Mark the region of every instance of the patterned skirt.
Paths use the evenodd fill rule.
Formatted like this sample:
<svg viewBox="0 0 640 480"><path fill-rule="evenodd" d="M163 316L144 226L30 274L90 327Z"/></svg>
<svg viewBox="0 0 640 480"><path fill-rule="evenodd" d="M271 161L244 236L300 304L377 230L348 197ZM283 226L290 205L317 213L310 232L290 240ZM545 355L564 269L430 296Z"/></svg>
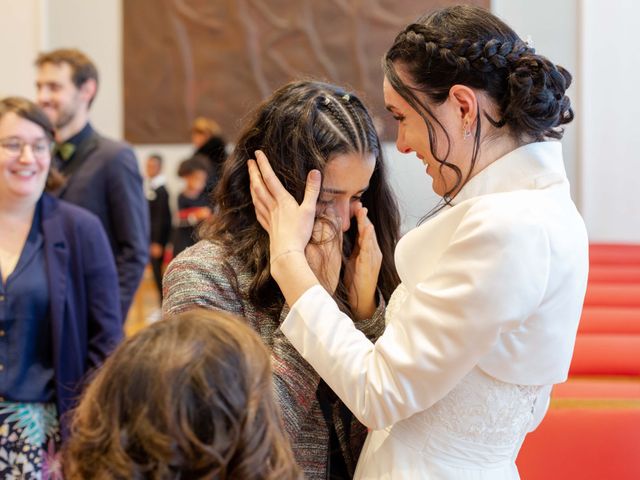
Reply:
<svg viewBox="0 0 640 480"><path fill-rule="evenodd" d="M54 403L24 403L0 402L0 480L14 479L19 480L55 480L63 478L59 455L60 441L59 425L56 407Z"/></svg>

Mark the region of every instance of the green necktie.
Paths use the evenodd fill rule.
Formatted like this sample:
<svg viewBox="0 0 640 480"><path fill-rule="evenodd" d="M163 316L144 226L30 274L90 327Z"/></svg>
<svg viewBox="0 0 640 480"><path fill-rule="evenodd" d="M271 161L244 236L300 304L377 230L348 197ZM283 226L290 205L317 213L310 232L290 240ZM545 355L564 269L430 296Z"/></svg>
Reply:
<svg viewBox="0 0 640 480"><path fill-rule="evenodd" d="M77 147L72 143L63 143L61 144L56 144L55 150L55 154L56 154L65 162L69 160L73 155Z"/></svg>

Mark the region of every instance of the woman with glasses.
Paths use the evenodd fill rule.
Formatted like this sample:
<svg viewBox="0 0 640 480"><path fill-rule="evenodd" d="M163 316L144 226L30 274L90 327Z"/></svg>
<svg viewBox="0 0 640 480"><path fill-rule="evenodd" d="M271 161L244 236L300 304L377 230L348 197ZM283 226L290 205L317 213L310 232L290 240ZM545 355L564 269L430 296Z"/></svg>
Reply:
<svg viewBox="0 0 640 480"><path fill-rule="evenodd" d="M90 213L43 193L46 186L53 189L58 178L50 169L53 127L42 110L27 99L13 97L0 100L0 259L0 478L56 478L60 470L56 452L66 434L64 415L73 405L80 392L81 383L89 370L101 362L122 337L122 322L115 264L108 241L99 220Z"/></svg>

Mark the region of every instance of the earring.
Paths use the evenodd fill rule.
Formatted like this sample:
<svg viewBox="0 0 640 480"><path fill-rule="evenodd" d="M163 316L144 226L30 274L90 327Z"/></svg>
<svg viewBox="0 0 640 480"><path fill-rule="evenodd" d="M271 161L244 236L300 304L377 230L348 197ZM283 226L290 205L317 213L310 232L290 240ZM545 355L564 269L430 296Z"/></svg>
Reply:
<svg viewBox="0 0 640 480"><path fill-rule="evenodd" d="M469 126L467 122L466 121L463 127L463 139L466 140L470 138L471 136L471 132L469 128Z"/></svg>

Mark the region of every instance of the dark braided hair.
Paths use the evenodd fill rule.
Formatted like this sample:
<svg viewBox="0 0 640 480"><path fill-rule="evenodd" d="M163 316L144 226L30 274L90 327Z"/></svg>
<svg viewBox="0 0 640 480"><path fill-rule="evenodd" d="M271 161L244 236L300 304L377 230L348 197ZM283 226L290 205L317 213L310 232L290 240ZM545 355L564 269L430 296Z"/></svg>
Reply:
<svg viewBox="0 0 640 480"><path fill-rule="evenodd" d="M322 96L318 98L318 108L321 115L327 115L330 117L325 119L330 128L335 129L336 134L343 138L344 142L355 147L356 151L362 152L366 151L364 147L365 145L366 135L361 138L362 128L358 128L361 122L357 115L351 118L351 113L345 104L351 99L350 95L345 94L342 101L332 96ZM380 147L374 143L374 149L379 149Z"/></svg>
<svg viewBox="0 0 640 480"><path fill-rule="evenodd" d="M557 66L523 42L513 30L490 12L474 6L457 6L439 10L407 26L397 37L383 60L384 74L391 85L424 119L428 130L432 156L442 165L455 171L458 181L443 197L444 204L449 204L452 193L458 191L463 181L461 169L447 161L451 143L449 135L430 109L416 94L416 90L424 94L431 103L438 105L445 101L452 86L458 84L483 91L497 106L499 117L495 119L483 110L483 115L494 128L505 128L520 142L542 141L548 138L560 139L564 133L560 126L569 123L574 117L569 98L564 94L572 80L570 73L561 66ZM473 169L480 148L481 128L480 108L476 117L477 125L469 175ZM435 123L444 133L448 143L445 155L440 158L436 153ZM411 86L407 85L398 75L397 68L410 78Z"/></svg>
<svg viewBox="0 0 640 480"><path fill-rule="evenodd" d="M326 165L337 155L346 154L373 155L376 160L375 169L361 200L374 227L383 258L377 287L387 301L399 282L392 255L399 236L400 217L397 204L390 187L381 145L369 113L357 96L337 86L317 81L295 81L282 86L260 105L240 136L233 152L224 164L222 175L213 193L212 200L219 212L203 223L199 232L201 238L219 243L239 262L252 279L246 293L250 302L258 308L275 313L281 310L285 299L270 274L268 235L257 221L251 197L247 162L258 148L265 152L274 171L284 186L300 203L303 199L308 172L314 168L324 172ZM352 226L343 238L343 254L348 257L355 245L357 225L352 221ZM345 283L341 281L336 292L336 301L347 310ZM233 269L221 259L230 282L238 290L238 283Z"/></svg>

